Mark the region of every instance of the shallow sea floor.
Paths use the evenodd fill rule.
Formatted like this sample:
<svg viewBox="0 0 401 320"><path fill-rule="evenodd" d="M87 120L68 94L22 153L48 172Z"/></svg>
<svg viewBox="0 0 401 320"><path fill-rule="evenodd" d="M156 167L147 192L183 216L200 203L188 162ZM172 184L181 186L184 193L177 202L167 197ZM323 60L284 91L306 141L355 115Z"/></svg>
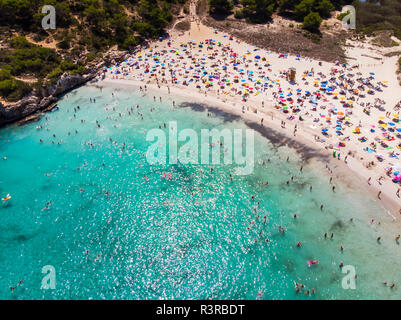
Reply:
<svg viewBox="0 0 401 320"><path fill-rule="evenodd" d="M162 102L151 93L144 96L135 88L85 86L70 93L59 101L59 111L47 113L39 122L0 130L0 196L12 195L12 200L0 205L0 299L315 299L401 298L401 282L393 290L383 285L382 281L400 282L401 248L394 240L394 225L382 206L364 193L335 180L336 192L332 192L324 161L312 160L300 170L302 155L287 147L277 148L259 134L255 132L255 169L251 175L237 175L234 165L150 165L144 156L151 143L145 139L147 132L160 126L167 134L169 121L177 121L178 130L190 128L199 133L201 129L248 129L243 122L220 113L208 116L206 110L179 106L185 99L175 97L176 107L172 105L173 97L164 95ZM343 289L342 282L345 275L339 266L340 262L354 267L357 274L356 289ZM56 272L56 290L42 290L42 267L53 265ZM306 289L297 294L294 289L295 282L304 284ZM319 264L308 267L307 260L317 259ZM303 292L313 288L316 294L307 296ZM324 239L325 232L334 234L333 239ZM284 234L280 232L279 225L286 229ZM383 224L370 223L371 218ZM381 244L375 240L378 236L382 237ZM299 249L296 245L299 240L302 244ZM75 106L81 109L74 113Z"/></svg>

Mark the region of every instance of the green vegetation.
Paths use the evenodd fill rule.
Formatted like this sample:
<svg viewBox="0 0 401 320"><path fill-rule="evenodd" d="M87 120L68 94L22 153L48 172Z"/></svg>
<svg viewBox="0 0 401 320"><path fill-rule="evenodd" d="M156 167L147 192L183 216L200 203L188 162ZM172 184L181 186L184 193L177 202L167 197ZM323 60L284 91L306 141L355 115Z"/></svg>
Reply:
<svg viewBox="0 0 401 320"><path fill-rule="evenodd" d="M209 12L212 14L216 14L227 15L231 13L234 6L231 0L209 0Z"/></svg>
<svg viewBox="0 0 401 320"><path fill-rule="evenodd" d="M383 30L392 30L396 37L401 40L401 0L381 0L380 2L372 0L368 0L365 2L354 1L353 5L355 6L357 14L356 19L357 30L372 36L374 31Z"/></svg>
<svg viewBox="0 0 401 320"><path fill-rule="evenodd" d="M311 32L318 32L320 27L321 21L322 23L322 19L319 14L320 13L314 12L310 12L304 19L302 27L307 30Z"/></svg>
<svg viewBox="0 0 401 320"><path fill-rule="evenodd" d="M8 100L12 102L20 99L24 96L30 92L31 88L28 84L24 83L23 81L17 80L13 77L11 75L8 70L0 70L0 95Z"/></svg>
<svg viewBox="0 0 401 320"><path fill-rule="evenodd" d="M242 9L234 11L235 17L239 19L245 18L247 21L257 23L264 23L269 21L274 12L278 12L282 14L286 14L291 17L300 22L303 22L306 17L312 13L316 13L318 14L320 18L329 18L334 9L340 10L344 4L349 4L353 1L343 0L239 0L226 0L223 2L227 3L233 1L242 5ZM310 21L313 17L314 22L318 21L316 14L312 14L306 21ZM315 31L312 32L318 32L318 29L314 28L308 28ZM209 1L213 3L217 1Z"/></svg>
<svg viewBox="0 0 401 320"><path fill-rule="evenodd" d="M14 76L19 76L25 74L33 75L37 77L44 77L57 66L61 61L54 50L33 45L28 42L24 36L19 36L10 39L10 50L2 50L0 58L0 64L3 70L7 70Z"/></svg>
<svg viewBox="0 0 401 320"><path fill-rule="evenodd" d="M14 101L20 99L29 92L30 85L16 79L15 77L24 76L29 76L34 77L40 81L47 76L49 83L54 84L64 72L73 72L83 71L81 64L75 64L71 61L67 59L61 59L54 49L50 49L31 44L24 36L19 36L9 39L9 49L0 51L1 82L0 89L0 95L10 101Z"/></svg>
<svg viewBox="0 0 401 320"><path fill-rule="evenodd" d="M303 0L294 7L294 13L297 19L302 20L308 16L313 17L314 21L317 18L316 13L321 17L326 18L330 17L330 13L335 9L334 5L328 0ZM312 16L311 13L315 13Z"/></svg>
<svg viewBox="0 0 401 320"><path fill-rule="evenodd" d="M304 29L314 33L319 33L319 27L321 23L319 18L328 19L334 10L340 10L346 5L353 5L356 9L356 15L357 31L372 35L374 31L383 30L392 30L395 36L401 40L401 0L366 0L362 2L358 0L210 0L210 5L215 6L226 13L230 13L232 9L232 3L241 4L242 8L235 10L234 15L237 19L245 19L250 22L259 23L265 23L269 21L273 13L277 12L304 24L303 25ZM338 14L337 19L342 20L349 12Z"/></svg>
<svg viewBox="0 0 401 320"><path fill-rule="evenodd" d="M248 21L256 23L262 23L270 20L275 8L275 0L240 0L243 7L241 13Z"/></svg>
<svg viewBox="0 0 401 320"><path fill-rule="evenodd" d="M350 11L348 11L341 13L338 15L337 14L337 19L341 21L342 21L344 17L350 14Z"/></svg>
<svg viewBox="0 0 401 320"><path fill-rule="evenodd" d="M0 40L5 41L9 45L0 50L0 96L10 101L18 100L40 83L55 84L60 77L66 72L73 74L81 74L85 72L84 64L103 56L102 54L116 44L120 50L126 50L139 44L146 39L162 36L167 25L173 20L173 9L185 4L186 0L41 0L0 0L0 27L7 32L0 35ZM42 5L53 5L56 10L56 30L42 30L41 21L44 16L41 12ZM34 44L23 35L27 35L36 42L55 43L55 50ZM25 83L16 78L24 79L28 77L37 80L36 84ZM10 31L21 36L12 37Z"/></svg>

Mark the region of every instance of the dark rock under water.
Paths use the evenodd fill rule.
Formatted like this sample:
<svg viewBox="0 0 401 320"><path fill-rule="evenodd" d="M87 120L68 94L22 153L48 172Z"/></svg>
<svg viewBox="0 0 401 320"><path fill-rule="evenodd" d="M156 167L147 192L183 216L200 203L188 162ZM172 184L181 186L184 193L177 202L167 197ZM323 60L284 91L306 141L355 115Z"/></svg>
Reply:
<svg viewBox="0 0 401 320"><path fill-rule="evenodd" d="M289 137L273 129L266 126L261 125L252 121L245 120L245 124L250 128L260 133L264 137L268 139L272 144L274 148L278 148L283 146L287 146L297 151L303 161L307 162L313 158L324 161L328 161L328 157L320 152L316 149L308 146ZM216 116L224 120L224 122L230 122L243 120L241 116L235 115L215 107L202 103L194 103L186 102L181 104L180 103L180 107L191 108L191 110L198 112L211 112Z"/></svg>

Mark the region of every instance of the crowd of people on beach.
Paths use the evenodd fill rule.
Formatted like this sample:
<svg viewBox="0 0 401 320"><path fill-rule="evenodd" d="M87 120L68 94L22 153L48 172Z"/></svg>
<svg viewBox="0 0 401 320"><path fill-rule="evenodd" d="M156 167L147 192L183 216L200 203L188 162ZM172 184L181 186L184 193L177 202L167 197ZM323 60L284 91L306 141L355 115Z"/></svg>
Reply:
<svg viewBox="0 0 401 320"><path fill-rule="evenodd" d="M277 54L255 47L241 51L241 41L225 34L225 43L210 38L198 42L191 40L187 42L171 39L153 43L135 53L125 61L105 69L108 79L119 79L132 80L165 88L170 92L170 87L188 88L202 94L216 97L224 102L233 102L234 108L241 108L243 113L259 114L262 126L265 119L281 119L281 126L284 130L289 124L293 126L293 133L295 137L301 128L313 134L315 141L332 150L339 160L342 153L345 164L350 156L361 161L366 168L382 167L385 175L397 184L401 184L401 166L399 162L401 151L401 122L399 112L401 100L395 105L387 105L385 98L389 85L388 80L377 80L374 73L362 74L356 65L343 64L338 61L330 65L319 63L322 70L308 69L295 70L300 73L296 78L290 75L296 68L287 68L273 65L272 57L284 61L289 58L286 53ZM310 59L297 55L296 59L303 67ZM399 198L399 189L396 194Z"/></svg>

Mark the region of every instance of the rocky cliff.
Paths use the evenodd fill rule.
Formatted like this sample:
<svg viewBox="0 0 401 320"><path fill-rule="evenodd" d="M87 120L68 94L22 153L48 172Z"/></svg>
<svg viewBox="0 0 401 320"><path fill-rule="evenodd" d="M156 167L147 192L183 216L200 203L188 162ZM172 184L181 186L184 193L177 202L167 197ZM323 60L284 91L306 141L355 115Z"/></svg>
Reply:
<svg viewBox="0 0 401 320"><path fill-rule="evenodd" d="M45 109L53 104L58 100L57 97L96 77L98 73L97 70L84 75L67 75L58 80L56 85L42 88L42 90L35 90L28 96L15 103L7 105L2 105L0 102L0 127L8 123L19 121L37 112Z"/></svg>
<svg viewBox="0 0 401 320"><path fill-rule="evenodd" d="M67 74L61 77L55 85L50 85L42 87L41 89L32 91L30 95L27 96L15 103L4 105L0 102L0 127L10 123L16 122L24 119L29 120L39 118L38 112L51 108L57 101L58 97L81 85L93 79L97 76L102 74L103 65L113 64L127 58L127 52L109 52L106 59L92 67L88 68L84 75L73 75Z"/></svg>

